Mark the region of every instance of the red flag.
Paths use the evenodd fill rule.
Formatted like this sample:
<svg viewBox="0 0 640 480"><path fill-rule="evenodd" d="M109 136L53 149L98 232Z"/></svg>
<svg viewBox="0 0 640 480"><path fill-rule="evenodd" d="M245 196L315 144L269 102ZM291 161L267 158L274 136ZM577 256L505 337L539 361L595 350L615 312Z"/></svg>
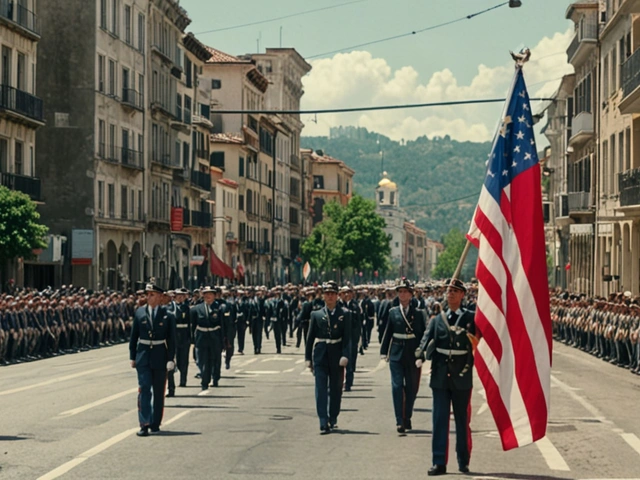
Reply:
<svg viewBox="0 0 640 480"><path fill-rule="evenodd" d="M521 68L517 67L501 127L494 142L487 169L487 175L467 238L480 249L476 272L479 284L476 318L476 324L482 335L475 356L476 369L485 389L488 403L499 431L504 450L527 445L545 436L549 409L552 344L540 175L540 168L532 128L533 124L529 101Z"/></svg>

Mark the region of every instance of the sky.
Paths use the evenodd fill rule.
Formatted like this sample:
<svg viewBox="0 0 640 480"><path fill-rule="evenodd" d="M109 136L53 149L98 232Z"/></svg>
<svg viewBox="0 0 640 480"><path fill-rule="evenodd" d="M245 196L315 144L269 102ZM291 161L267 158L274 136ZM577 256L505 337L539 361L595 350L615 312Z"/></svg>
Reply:
<svg viewBox="0 0 640 480"><path fill-rule="evenodd" d="M566 50L573 36L573 23L564 17L570 2L565 0L523 0L520 9L504 5L468 19L466 17L506 2L499 0L180 0L193 21L186 31L191 31L205 44L234 55L262 52L268 47L293 47L313 66L312 71L303 78L304 91L301 109L320 109L439 102L469 99L504 98L513 77L513 63L508 51L529 47L533 57L523 70L531 97L548 97L554 93L562 76L574 70L567 62ZM438 107L341 114L301 115L305 126L303 135L328 135L330 126L347 125L361 126L398 140L412 140L423 135L430 137L447 135L459 141L491 141L502 112L502 103L480 106ZM448 22L453 23L396 39L365 46L360 44L421 30ZM545 103L532 102L533 113L543 110ZM286 16L291 17L258 24L254 23ZM538 147L546 141L538 136Z"/></svg>

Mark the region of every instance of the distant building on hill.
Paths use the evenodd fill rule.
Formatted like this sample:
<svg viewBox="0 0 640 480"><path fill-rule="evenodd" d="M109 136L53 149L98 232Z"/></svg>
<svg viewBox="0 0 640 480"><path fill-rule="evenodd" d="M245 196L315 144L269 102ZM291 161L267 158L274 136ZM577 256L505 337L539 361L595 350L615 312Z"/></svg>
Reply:
<svg viewBox="0 0 640 480"><path fill-rule="evenodd" d="M330 138L333 139L343 137L360 140L365 140L369 133L367 129L363 127L347 126L340 126L336 127L330 127Z"/></svg>

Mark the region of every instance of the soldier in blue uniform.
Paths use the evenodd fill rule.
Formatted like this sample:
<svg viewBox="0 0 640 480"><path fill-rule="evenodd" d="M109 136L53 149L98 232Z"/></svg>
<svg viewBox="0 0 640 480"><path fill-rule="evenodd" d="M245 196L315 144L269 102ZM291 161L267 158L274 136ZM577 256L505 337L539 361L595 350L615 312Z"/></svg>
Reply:
<svg viewBox="0 0 640 480"><path fill-rule="evenodd" d="M281 354L281 346L286 346L286 334L288 310L288 305L282 297L282 287L276 286L273 290L274 297L268 301L266 306L267 318L271 325L271 329L274 335L277 353Z"/></svg>
<svg viewBox="0 0 640 480"><path fill-rule="evenodd" d="M411 281L404 279L396 287L400 305L393 307L389 310L385 330L382 336L380 355L390 364L392 394L397 432L402 436L407 431L412 429L411 419L419 385L421 370L415 363L415 352L426 329L426 318L423 313L416 308L413 301L412 303L414 287Z"/></svg>
<svg viewBox="0 0 640 480"><path fill-rule="evenodd" d="M175 319L161 303L163 294L163 290L158 286L148 283L145 289L147 296L147 306L138 308L135 314L129 343L131 367L137 370L139 389L138 397L140 430L137 436L148 436L150 431L154 433L159 431L163 414L165 386L167 377L167 371L175 368L174 360L175 352L176 334Z"/></svg>
<svg viewBox="0 0 640 480"><path fill-rule="evenodd" d="M431 359L431 373L430 386L433 392L433 436L432 445L433 465L428 472L430 476L446 474L447 465L450 409L452 405L455 421L457 458L460 472L468 473L471 452L470 409L470 402L472 390L473 353L471 340L468 335L475 335L474 313L460 307L467 289L459 279L451 279L447 284L446 298L448 309L433 317L416 353L420 357L416 362L416 366L421 366L426 349L426 359Z"/></svg>
<svg viewBox="0 0 640 480"><path fill-rule="evenodd" d="M320 423L321 434L329 434L332 428L337 428L337 420L340 410L344 372L350 354L351 318L349 311L338 306L338 287L336 282L330 281L323 286L325 306L318 310L312 312L305 352L306 366L311 369L315 376L315 390L316 408Z"/></svg>
<svg viewBox="0 0 640 480"><path fill-rule="evenodd" d="M186 387L189 359L189 353L191 345L190 310L188 298L189 292L185 287L174 290L174 300L171 304L171 310L176 319L176 366L180 373L180 387ZM169 371L168 377L169 391L166 397L173 397L175 394L175 388L174 371Z"/></svg>
<svg viewBox="0 0 640 480"><path fill-rule="evenodd" d="M344 387L344 391L349 392L353 385L357 362L358 350L358 344L362 334L363 324L363 313L357 299L355 301L353 289L349 286L343 286L340 290L343 295L344 308L350 311L351 317L351 331L350 354L348 357L349 361L346 368L346 375Z"/></svg>
<svg viewBox="0 0 640 480"><path fill-rule="evenodd" d="M191 308L190 314L191 320L192 336L195 340L195 345L198 350L198 358L202 370L201 377L201 384L202 390L207 390L213 375L213 386L217 388L220 377L222 354L225 338L225 324L223 317L227 307L223 302L216 300L217 288L207 286L200 291L205 301Z"/></svg>

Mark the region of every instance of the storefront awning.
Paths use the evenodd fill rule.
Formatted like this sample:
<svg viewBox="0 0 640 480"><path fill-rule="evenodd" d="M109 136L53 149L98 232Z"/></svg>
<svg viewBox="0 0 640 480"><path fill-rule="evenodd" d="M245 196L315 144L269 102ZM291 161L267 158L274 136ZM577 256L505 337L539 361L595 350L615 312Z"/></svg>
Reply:
<svg viewBox="0 0 640 480"><path fill-rule="evenodd" d="M210 268L213 275L225 278L234 279L234 271L230 266L226 264L217 256L213 250L211 250L210 263Z"/></svg>

